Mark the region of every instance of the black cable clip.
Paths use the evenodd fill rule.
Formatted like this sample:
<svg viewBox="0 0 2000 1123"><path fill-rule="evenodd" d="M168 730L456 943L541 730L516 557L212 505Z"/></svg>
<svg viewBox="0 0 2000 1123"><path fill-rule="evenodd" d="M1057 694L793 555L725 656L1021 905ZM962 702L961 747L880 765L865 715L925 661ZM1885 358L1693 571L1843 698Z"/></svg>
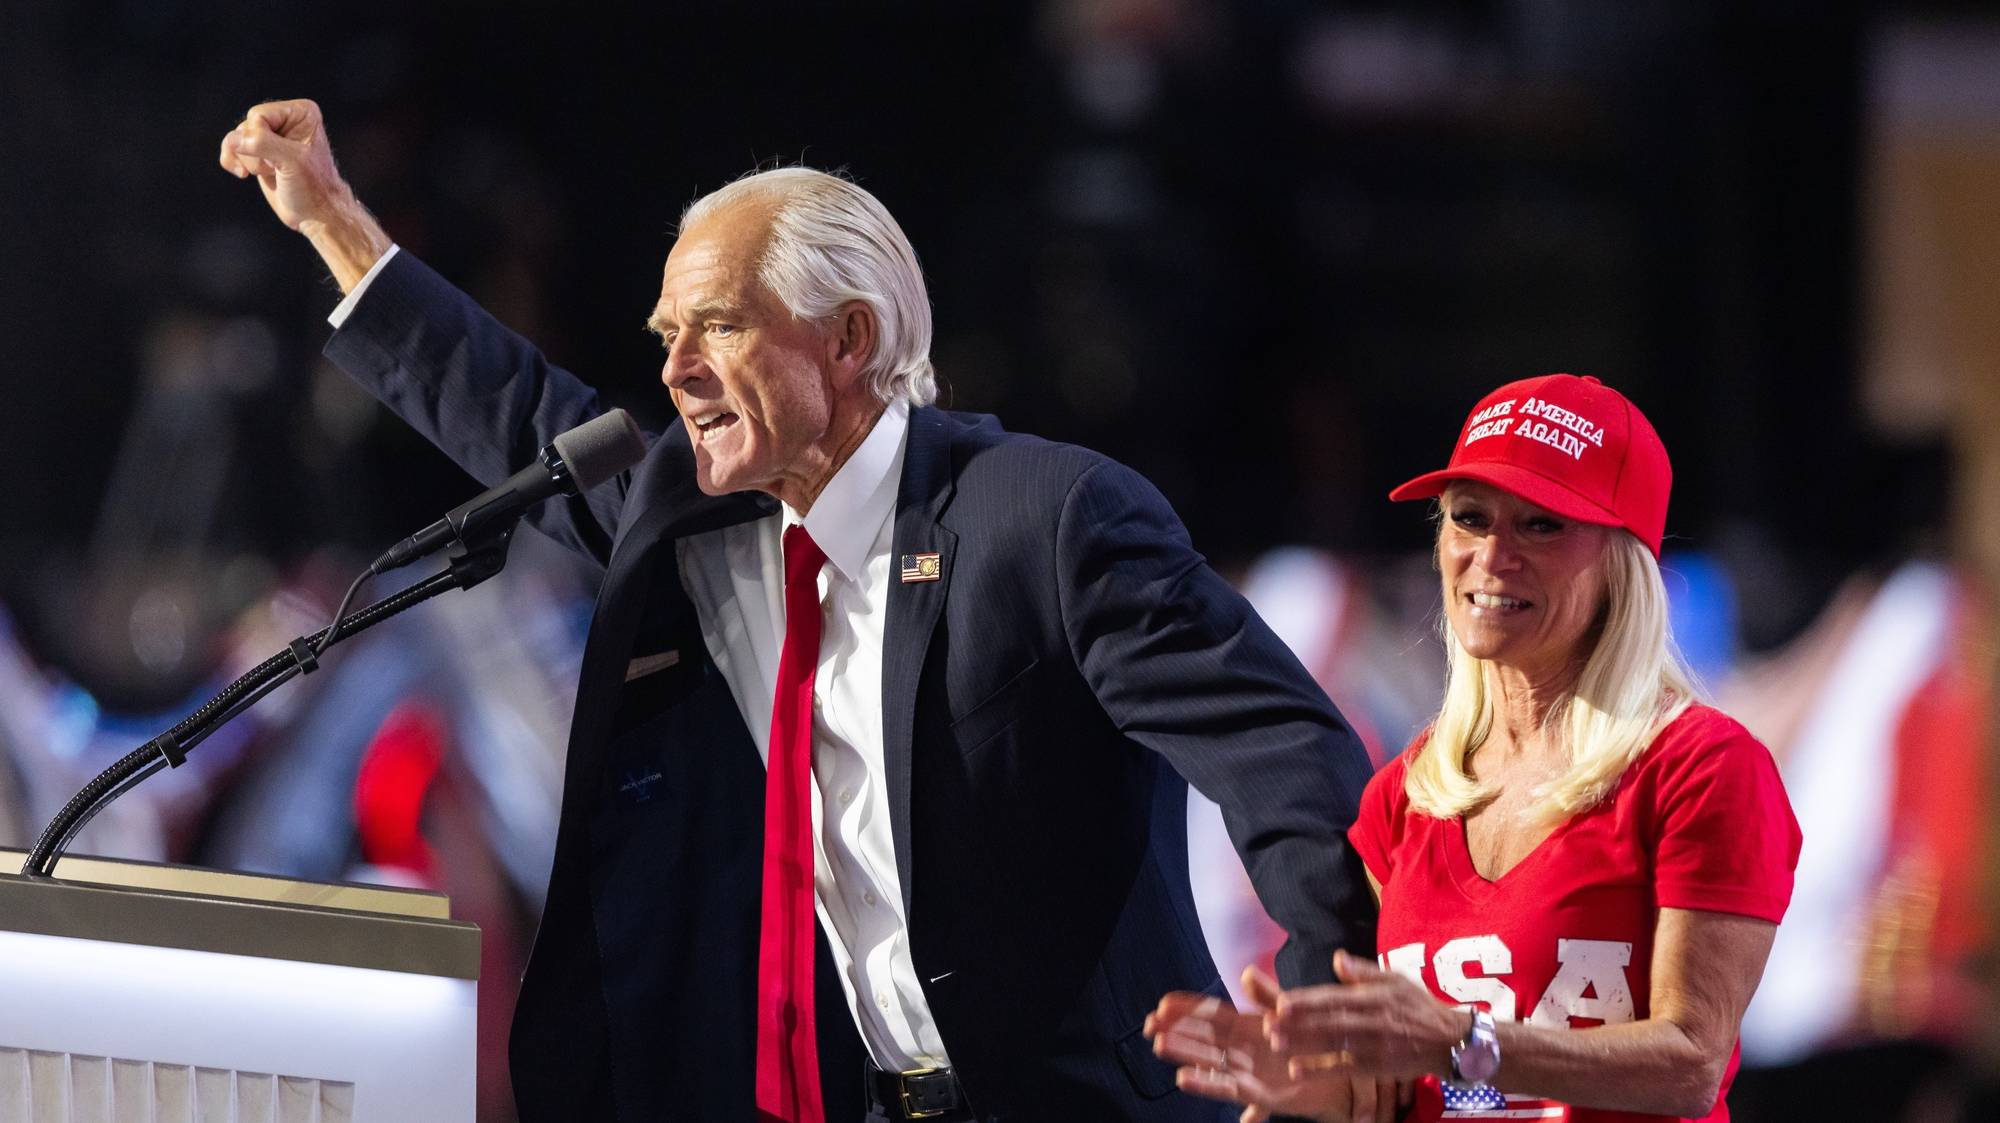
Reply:
<svg viewBox="0 0 2000 1123"><path fill-rule="evenodd" d="M302 674L309 674L318 668L318 658L304 636L299 636L290 641L290 650Z"/></svg>
<svg viewBox="0 0 2000 1123"><path fill-rule="evenodd" d="M156 749L172 768L178 768L186 762L187 756L171 730L158 736L148 743L146 748Z"/></svg>

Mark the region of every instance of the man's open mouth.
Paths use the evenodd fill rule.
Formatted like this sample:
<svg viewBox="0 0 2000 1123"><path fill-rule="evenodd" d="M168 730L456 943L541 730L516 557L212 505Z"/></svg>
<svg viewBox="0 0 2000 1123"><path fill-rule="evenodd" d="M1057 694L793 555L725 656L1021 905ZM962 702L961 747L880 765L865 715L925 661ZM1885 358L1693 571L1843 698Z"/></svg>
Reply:
<svg viewBox="0 0 2000 1123"><path fill-rule="evenodd" d="M698 430L703 441L710 439L737 422L738 416L732 412L724 411L712 411L694 416L690 419Z"/></svg>

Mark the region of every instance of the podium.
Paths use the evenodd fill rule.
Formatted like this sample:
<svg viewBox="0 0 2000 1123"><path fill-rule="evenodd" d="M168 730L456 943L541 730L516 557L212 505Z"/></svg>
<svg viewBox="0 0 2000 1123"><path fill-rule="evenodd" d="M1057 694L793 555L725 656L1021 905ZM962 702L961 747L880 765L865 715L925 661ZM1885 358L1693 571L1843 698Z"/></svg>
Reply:
<svg viewBox="0 0 2000 1123"><path fill-rule="evenodd" d="M315 883L146 863L66 856L54 881L18 877L25 853L0 848L0 1121L28 1123L470 1123L475 1113L477 927L449 919L447 899L438 894L373 886Z"/></svg>

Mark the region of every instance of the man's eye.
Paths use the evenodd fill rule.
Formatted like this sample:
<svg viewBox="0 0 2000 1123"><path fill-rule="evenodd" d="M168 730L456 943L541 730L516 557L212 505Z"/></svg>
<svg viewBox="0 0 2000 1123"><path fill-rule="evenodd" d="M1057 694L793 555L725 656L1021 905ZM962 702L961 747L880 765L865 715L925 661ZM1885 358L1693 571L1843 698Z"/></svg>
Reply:
<svg viewBox="0 0 2000 1123"><path fill-rule="evenodd" d="M1483 524L1483 520L1479 512L1468 510L1453 511L1450 517L1455 524L1470 528L1475 528Z"/></svg>
<svg viewBox="0 0 2000 1123"><path fill-rule="evenodd" d="M1550 534L1557 533L1565 529L1565 524L1558 520L1546 518L1537 518L1529 521L1528 526L1531 531L1542 534Z"/></svg>
<svg viewBox="0 0 2000 1123"><path fill-rule="evenodd" d="M738 329L735 325L722 323L713 323L708 326L708 330L713 334L720 336L728 336L734 334Z"/></svg>

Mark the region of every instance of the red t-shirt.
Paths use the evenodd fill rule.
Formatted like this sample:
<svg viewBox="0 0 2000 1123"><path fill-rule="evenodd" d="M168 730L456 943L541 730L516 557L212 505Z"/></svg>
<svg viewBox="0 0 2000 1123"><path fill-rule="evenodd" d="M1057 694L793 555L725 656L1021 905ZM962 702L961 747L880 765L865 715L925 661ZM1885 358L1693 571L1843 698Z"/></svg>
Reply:
<svg viewBox="0 0 2000 1123"><path fill-rule="evenodd" d="M1692 706L1666 728L1627 770L1608 799L1565 822L1496 882L1484 879L1472 865L1461 818L1439 819L1411 810L1405 791L1405 772L1424 736L1374 775L1348 837L1383 891L1378 947L1385 965L1421 981L1443 1000L1486 1007L1497 1019L1576 1028L1641 1020L1649 1015L1651 953L1659 908L1701 909L1780 921L1789 901L1802 839L1770 753L1737 722L1713 708ZM1447 1102L1433 1077L1420 1086L1415 1119L1524 1118L1567 1119L1577 1123L1659 1120L1667 1117L1581 1108L1518 1096ZM1715 1107L1702 1120L1717 1123L1729 1119L1724 1099L1738 1064L1734 1050Z"/></svg>

